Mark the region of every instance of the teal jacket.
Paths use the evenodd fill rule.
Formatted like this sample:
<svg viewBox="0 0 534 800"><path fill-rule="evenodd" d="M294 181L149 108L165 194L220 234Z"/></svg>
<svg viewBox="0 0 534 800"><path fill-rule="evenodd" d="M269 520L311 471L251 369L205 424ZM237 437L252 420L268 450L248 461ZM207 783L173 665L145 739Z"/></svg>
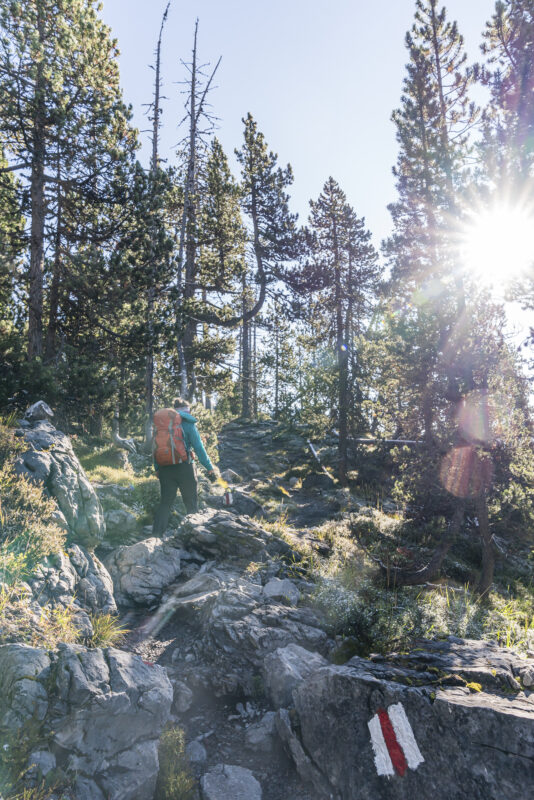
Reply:
<svg viewBox="0 0 534 800"><path fill-rule="evenodd" d="M194 451L201 464L209 471L213 470L213 466L203 444L195 424L197 420L192 415L180 409L179 413L182 419L182 425L186 447L189 452Z"/></svg>

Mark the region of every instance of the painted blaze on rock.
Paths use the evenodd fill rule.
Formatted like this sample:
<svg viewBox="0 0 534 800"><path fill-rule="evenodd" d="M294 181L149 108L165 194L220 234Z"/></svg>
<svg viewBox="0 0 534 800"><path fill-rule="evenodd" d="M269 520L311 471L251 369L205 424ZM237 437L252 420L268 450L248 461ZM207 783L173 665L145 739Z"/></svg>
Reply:
<svg viewBox="0 0 534 800"><path fill-rule="evenodd" d="M355 657L345 666L326 666L318 669L293 690L296 714L305 750L342 800L416 800L531 800L534 771L534 694L522 690L513 675L527 668L530 660L486 642L469 642L450 638L447 642L425 642L412 654L376 661ZM470 691L466 683L479 680L483 686L483 691ZM436 683L440 675L448 677L443 686ZM445 685L455 678L458 685Z"/></svg>
<svg viewBox="0 0 534 800"><path fill-rule="evenodd" d="M408 768L415 770L424 760L416 741L411 727L401 702L390 706L388 710L380 708L368 723L374 754L375 766L379 775L393 776L397 772L402 778Z"/></svg>

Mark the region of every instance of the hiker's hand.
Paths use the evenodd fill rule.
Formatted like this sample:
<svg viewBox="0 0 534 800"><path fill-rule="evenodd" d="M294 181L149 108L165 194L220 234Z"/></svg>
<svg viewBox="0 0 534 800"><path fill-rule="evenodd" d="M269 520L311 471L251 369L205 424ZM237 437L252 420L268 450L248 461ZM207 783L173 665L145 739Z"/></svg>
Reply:
<svg viewBox="0 0 534 800"><path fill-rule="evenodd" d="M207 472L207 476L211 483L212 483L216 482L217 478L217 474L215 470L214 469Z"/></svg>

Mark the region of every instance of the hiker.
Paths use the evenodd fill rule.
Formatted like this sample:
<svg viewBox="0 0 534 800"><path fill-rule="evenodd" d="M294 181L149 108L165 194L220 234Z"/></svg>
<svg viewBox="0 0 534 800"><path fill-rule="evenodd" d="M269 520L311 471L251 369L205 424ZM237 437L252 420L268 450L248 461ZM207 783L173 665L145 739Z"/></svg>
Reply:
<svg viewBox="0 0 534 800"><path fill-rule="evenodd" d="M173 408L165 408L155 413L153 421L153 448L154 464L160 484L161 499L154 518L153 535L162 537L167 527L172 506L179 488L187 514L195 513L198 509L197 490L197 483L193 461L193 451L207 471L208 478L213 482L217 477L217 473L210 460L195 425L196 419L191 415L188 403L178 396L173 401Z"/></svg>

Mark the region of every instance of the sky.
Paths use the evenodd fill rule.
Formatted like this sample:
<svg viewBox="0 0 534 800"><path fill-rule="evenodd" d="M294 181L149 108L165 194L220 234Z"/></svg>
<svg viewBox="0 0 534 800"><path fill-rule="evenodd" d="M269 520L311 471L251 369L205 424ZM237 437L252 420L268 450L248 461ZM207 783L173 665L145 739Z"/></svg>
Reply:
<svg viewBox="0 0 534 800"><path fill-rule="evenodd" d="M294 174L290 207L305 223L311 199L316 199L330 174L337 180L358 215L365 217L376 247L392 230L387 205L396 198L392 168L399 152L390 113L399 105L407 58L404 36L413 23L416 0L271 0L267 3L256 0L172 0L162 48L163 107L161 153L171 164L176 158L175 147L185 134L183 84L188 74L181 61L190 62L195 21L199 19L198 40L199 61L214 66L221 55L222 59L210 98L213 113L218 117L216 132L237 176L238 168L233 149L241 146L243 131L242 118L250 111L282 166L291 163ZM146 108L153 94L155 48L166 0L103 0L103 17L119 44L121 77L125 100L132 105L135 124L142 132L141 161L148 167L150 156L150 136ZM480 46L483 31L494 10L494 0L448 0L448 18L458 22L471 63L481 59ZM522 331L529 320L515 308L514 313Z"/></svg>
<svg viewBox="0 0 534 800"><path fill-rule="evenodd" d="M163 105L162 153L172 161L176 157L172 149L185 133L177 127L184 114L180 82L188 76L180 60L190 61L195 18L199 19L199 59L214 66L221 55L222 59L210 99L220 127L216 133L237 172L233 151L242 144L242 118L250 111L281 164L292 163L295 180L290 192L292 208L303 222L307 216L309 199L316 199L330 174L338 181L359 216L364 216L377 244L391 230L387 204L396 198L391 169L398 153L391 113L399 103L407 58L403 37L413 22L415 0L328 0L271 0L267 3L250 0L172 0L163 42L163 93L168 98ZM150 127L143 106L151 100L154 74L149 65L154 63L154 52L162 14L168 0L103 0L103 17L119 42L122 84L126 101L132 104L135 124L142 130ZM457 19L471 60L478 60L481 33L494 8L493 0L449 0L449 18ZM149 134L140 159L149 163Z"/></svg>

